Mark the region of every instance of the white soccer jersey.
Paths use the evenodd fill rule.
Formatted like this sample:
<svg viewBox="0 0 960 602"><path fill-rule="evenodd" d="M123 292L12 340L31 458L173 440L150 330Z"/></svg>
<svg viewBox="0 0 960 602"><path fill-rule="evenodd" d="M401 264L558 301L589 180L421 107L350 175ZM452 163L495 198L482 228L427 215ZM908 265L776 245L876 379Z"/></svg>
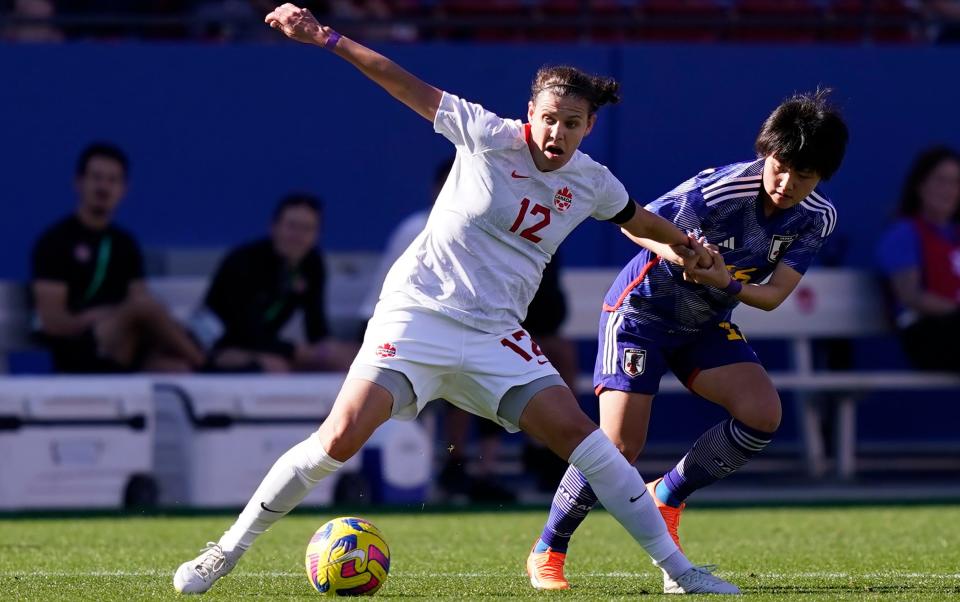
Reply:
<svg viewBox="0 0 960 602"><path fill-rule="evenodd" d="M434 123L435 130L457 145L456 160L431 213L427 225L389 271L380 299L385 309L417 304L447 315L460 322L488 333L506 332L522 320L540 282L543 270L565 237L588 216L607 221L625 208L629 197L623 185L604 167L579 150L563 168L549 172L539 172L527 146L528 127L518 120L505 120L479 106L444 92Z"/></svg>

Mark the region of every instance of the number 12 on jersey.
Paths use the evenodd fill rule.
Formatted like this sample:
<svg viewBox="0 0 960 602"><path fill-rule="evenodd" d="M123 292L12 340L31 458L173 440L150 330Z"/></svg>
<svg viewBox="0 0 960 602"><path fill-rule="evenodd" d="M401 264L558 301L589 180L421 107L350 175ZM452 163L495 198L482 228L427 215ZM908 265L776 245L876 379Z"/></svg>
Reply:
<svg viewBox="0 0 960 602"><path fill-rule="evenodd" d="M534 216L541 216L539 221L531 226L519 232L519 236L529 240L537 244L543 239L534 233L550 224L551 213L548 207L538 204L533 204L532 210L530 207L531 202L528 198L524 198L520 201L521 205L517 217L509 231L515 233L523 223L526 217L527 213Z"/></svg>
<svg viewBox="0 0 960 602"><path fill-rule="evenodd" d="M544 356L538 344L523 330L518 330L512 334L512 338L516 341L516 343L507 338L500 339L501 345L512 350L527 362L533 360L535 356L539 365L547 364L549 360ZM525 338L529 338L530 349L533 353L533 356L517 344Z"/></svg>

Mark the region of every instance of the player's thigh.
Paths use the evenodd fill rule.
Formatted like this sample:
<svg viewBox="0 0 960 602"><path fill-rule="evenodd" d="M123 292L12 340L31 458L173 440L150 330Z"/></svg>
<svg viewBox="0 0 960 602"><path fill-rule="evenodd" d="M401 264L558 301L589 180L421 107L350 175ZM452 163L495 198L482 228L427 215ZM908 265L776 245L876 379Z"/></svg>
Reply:
<svg viewBox="0 0 960 602"><path fill-rule="evenodd" d="M340 461L345 461L354 455L371 436L378 427L390 418L395 397L388 388L370 380L358 378L348 378L344 383L335 401L330 413L319 428L318 433L325 450L334 458Z"/></svg>
<svg viewBox="0 0 960 602"><path fill-rule="evenodd" d="M561 385L555 385L541 390L528 401L519 417L518 426L528 435L541 442L564 460L568 460L574 449L591 433L597 429L597 425L583 412L570 389Z"/></svg>
<svg viewBox="0 0 960 602"><path fill-rule="evenodd" d="M671 366L678 377L695 393L726 408L731 415L752 428L769 432L775 431L779 425L782 413L780 399L776 389L755 353L736 326L729 323L722 323L704 331L702 335L675 352L670 358Z"/></svg>
<svg viewBox="0 0 960 602"><path fill-rule="evenodd" d="M553 365L569 387L574 388L578 371L578 363L576 346L572 340L558 335L539 335L534 337L543 352Z"/></svg>
<svg viewBox="0 0 960 602"><path fill-rule="evenodd" d="M597 355L593 381L595 393L599 395L606 390L645 394L652 396L658 392L662 376L669 368L666 356L669 350L669 341L665 341L650 328L631 319L614 312L605 312L601 315Z"/></svg>
<svg viewBox="0 0 960 602"><path fill-rule="evenodd" d="M392 391L395 397L400 393L400 399L394 399L392 415L401 419L413 419L430 400L443 397L441 389L447 375L455 371L461 356L462 326L447 318L430 311L416 308L381 310L378 306L378 312L369 322L363 342L348 372L347 379L356 378L377 382Z"/></svg>
<svg viewBox="0 0 960 602"><path fill-rule="evenodd" d="M653 395L606 389L600 393L600 426L604 432L631 463L635 461L645 445L652 405Z"/></svg>
<svg viewBox="0 0 960 602"><path fill-rule="evenodd" d="M494 422L510 432L520 430L519 419L530 400L543 390L557 386L567 387L555 368L527 332L518 327L499 334L484 333L474 330L464 330L462 354L463 361L458 367L456 374L447 379L440 396L466 411Z"/></svg>

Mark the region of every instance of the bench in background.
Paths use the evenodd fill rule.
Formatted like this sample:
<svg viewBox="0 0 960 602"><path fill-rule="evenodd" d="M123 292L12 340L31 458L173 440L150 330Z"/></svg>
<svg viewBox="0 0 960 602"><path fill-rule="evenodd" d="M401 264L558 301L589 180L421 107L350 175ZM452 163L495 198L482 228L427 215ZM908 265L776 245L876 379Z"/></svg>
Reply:
<svg viewBox="0 0 960 602"><path fill-rule="evenodd" d="M786 340L790 346L790 367L770 373L778 389L795 393L801 404L800 424L810 475L818 476L827 472L826 445L820 430L824 407L814 399L821 393L831 393L836 428L837 474L846 479L856 471L856 409L859 398L872 391L960 391L960 376L924 373L901 369L882 371L824 371L814 369L814 341L840 338L857 339L891 335L879 286L871 273L853 269L811 269L793 294L776 310L769 313L742 305L734 312L734 320L750 340ZM378 258L375 254L328 254L328 317L336 335L350 338L357 332L363 321L354 310L367 293ZM594 344L602 297L617 273L617 269L567 268L561 278L568 297L569 315L564 331L569 338ZM25 290L21 284L0 282L0 352L29 346L29 319ZM180 320L187 320L202 299L209 278L204 275L151 277L149 286ZM578 378L577 394L592 395L592 376L585 373ZM665 378L660 391L674 393L685 392L683 385L670 376ZM295 319L286 332L294 339L299 333L299 323ZM165 267L192 265L188 257Z"/></svg>
<svg viewBox="0 0 960 602"><path fill-rule="evenodd" d="M869 391L905 391L960 390L960 375L924 373L910 370L878 371L819 371L814 369L814 340L822 339L873 337L892 334L881 291L874 275L868 272L846 268L810 269L790 297L776 310L768 312L741 304L733 313L734 321L748 339L781 339L791 341L791 368L785 371L771 372L771 378L778 389L794 391L801 402L801 426L810 475L817 476L824 474L827 468L825 445L820 427L823 408L814 398L815 393L836 393L835 406L837 473L841 478L850 478L856 470L856 407L858 399ZM596 340L602 298L619 270L590 270L568 269L563 275L563 284L568 294L570 313L564 332L571 338ZM681 392L687 389L674 378L668 377L661 384L661 392ZM593 390L591 374L583 374L578 381L578 394L588 394Z"/></svg>

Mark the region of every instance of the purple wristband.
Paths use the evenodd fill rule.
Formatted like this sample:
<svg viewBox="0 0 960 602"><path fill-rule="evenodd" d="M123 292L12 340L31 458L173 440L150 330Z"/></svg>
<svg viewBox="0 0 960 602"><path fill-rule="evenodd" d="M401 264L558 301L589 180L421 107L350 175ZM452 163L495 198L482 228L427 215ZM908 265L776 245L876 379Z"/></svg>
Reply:
<svg viewBox="0 0 960 602"><path fill-rule="evenodd" d="M729 284L721 290L729 295L733 296L737 296L742 290L743 286L741 282L737 280L732 278Z"/></svg>
<svg viewBox="0 0 960 602"><path fill-rule="evenodd" d="M327 40L324 45L324 48L328 50L334 50L337 44L342 36L335 31L331 31Z"/></svg>

